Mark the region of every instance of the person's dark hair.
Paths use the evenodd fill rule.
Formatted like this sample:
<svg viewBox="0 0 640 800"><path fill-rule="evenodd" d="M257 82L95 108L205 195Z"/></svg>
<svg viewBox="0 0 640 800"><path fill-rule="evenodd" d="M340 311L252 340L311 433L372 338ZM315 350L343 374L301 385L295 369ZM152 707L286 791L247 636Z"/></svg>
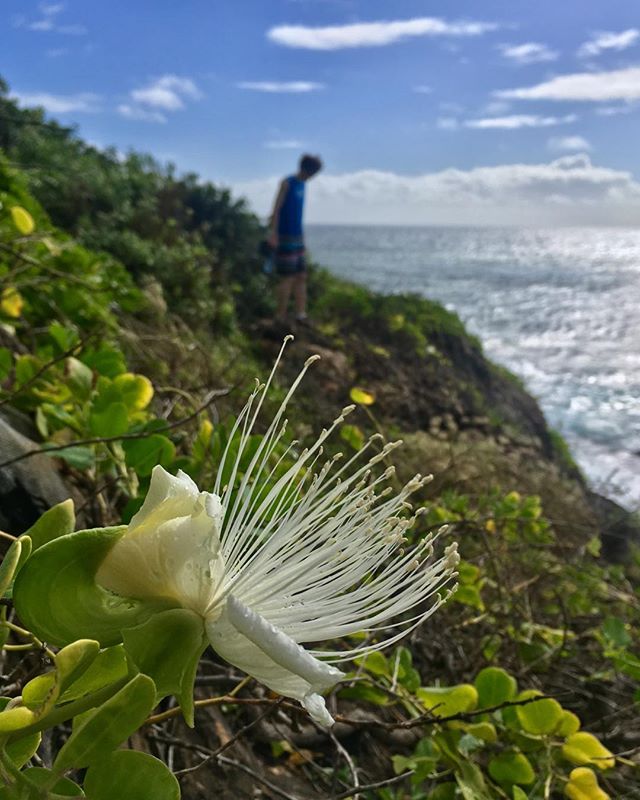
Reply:
<svg viewBox="0 0 640 800"><path fill-rule="evenodd" d="M321 159L317 156L305 154L300 158L299 167L300 172L310 177L321 171L323 165Z"/></svg>

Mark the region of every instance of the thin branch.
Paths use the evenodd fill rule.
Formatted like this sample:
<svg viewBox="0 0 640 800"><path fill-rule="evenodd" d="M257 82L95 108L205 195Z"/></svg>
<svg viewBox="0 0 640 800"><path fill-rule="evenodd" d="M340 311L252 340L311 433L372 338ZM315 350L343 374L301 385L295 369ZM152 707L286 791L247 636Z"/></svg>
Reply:
<svg viewBox="0 0 640 800"><path fill-rule="evenodd" d="M342 800L354 796L358 793L388 786L400 782L413 774L413 770L411 770L391 778L353 788L332 797L331 800Z"/></svg>
<svg viewBox="0 0 640 800"><path fill-rule="evenodd" d="M9 402L26 389L32 385L47 371L53 366L68 357L80 349L81 351L86 344L98 334L92 333L85 339L78 342L61 354L53 359L47 362L27 381L14 391L0 401L0 407Z"/></svg>
<svg viewBox="0 0 640 800"><path fill-rule="evenodd" d="M267 780L260 774L241 762L229 758L224 756L219 756L218 761L223 764L234 767L242 771L267 788L272 792L285 800L300 800L302 799L286 792L284 790Z"/></svg>
<svg viewBox="0 0 640 800"><path fill-rule="evenodd" d="M73 441L62 445L48 446L31 450L0 463L0 469L40 454L48 455L52 453L63 451L72 447L106 443L119 441L143 439L159 433L164 433L184 425L193 420L212 403L214 399L228 394L230 390L226 388L219 390L215 390L209 393L203 403L192 413L162 428L134 433L108 437L96 437Z"/></svg>
<svg viewBox="0 0 640 800"><path fill-rule="evenodd" d="M192 767L185 768L174 773L177 776L193 773L212 760L216 758L222 760L220 755L234 744L245 734L259 723L270 714L283 702L283 698L279 698L268 708L252 721L241 728L226 742L210 754L199 763Z"/></svg>

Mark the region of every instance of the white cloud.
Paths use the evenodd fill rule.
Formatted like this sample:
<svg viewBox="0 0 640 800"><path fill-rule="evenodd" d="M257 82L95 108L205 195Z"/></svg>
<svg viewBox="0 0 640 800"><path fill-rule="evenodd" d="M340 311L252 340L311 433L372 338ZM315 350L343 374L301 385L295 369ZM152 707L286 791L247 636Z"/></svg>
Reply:
<svg viewBox="0 0 640 800"><path fill-rule="evenodd" d="M87 29L84 25L78 24L58 24L57 18L66 8L66 3L48 3L44 2L39 4L38 9L41 15L40 19L30 20L24 15L17 15L13 17L13 25L17 28L25 28L32 31L39 32L52 32L64 35L82 36L87 34Z"/></svg>
<svg viewBox="0 0 640 800"><path fill-rule="evenodd" d="M481 129L505 129L514 130L524 128L530 128L547 127L570 123L576 121L576 115L570 114L562 117L534 115L515 115L466 120L464 124L466 128Z"/></svg>
<svg viewBox="0 0 640 800"><path fill-rule="evenodd" d="M557 59L559 54L544 44L533 42L528 42L518 45L513 45L505 44L499 45L499 49L504 57L516 64L521 65L525 65L535 63L553 61Z"/></svg>
<svg viewBox="0 0 640 800"><path fill-rule="evenodd" d="M237 87L241 89L269 93L306 93L324 89L325 85L321 83L308 81L289 81L285 82L267 81L244 81L236 84Z"/></svg>
<svg viewBox="0 0 640 800"><path fill-rule="evenodd" d="M23 106L40 106L50 113L94 113L100 110L99 103L101 98L97 95L92 93L80 93L69 95L57 95L44 92L39 93L15 93L16 98Z"/></svg>
<svg viewBox="0 0 640 800"><path fill-rule="evenodd" d="M597 107L596 114L603 116L615 116L630 113L636 109L639 105L629 102L621 105Z"/></svg>
<svg viewBox="0 0 640 800"><path fill-rule="evenodd" d="M165 112L174 112L184 109L188 100L200 100L202 94L192 79L171 74L165 74L146 85L130 92L130 101L117 106L117 113L127 119L155 123L166 123L168 119Z"/></svg>
<svg viewBox="0 0 640 800"><path fill-rule="evenodd" d="M131 97L136 103L154 108L160 108L166 111L174 111L184 108L186 98L196 100L203 97L194 82L189 78L180 77L172 74L166 74L144 87L134 90L130 93Z"/></svg>
<svg viewBox="0 0 640 800"><path fill-rule="evenodd" d="M301 149L304 147L304 143L298 140L292 139L283 139L279 140L270 140L264 143L264 146L269 149Z"/></svg>
<svg viewBox="0 0 640 800"><path fill-rule="evenodd" d="M590 151L592 147L589 141L584 137L577 135L570 135L572 136L558 137L551 137L547 143L549 149L557 151L562 151L585 152Z"/></svg>
<svg viewBox="0 0 640 800"><path fill-rule="evenodd" d="M456 21L450 22L436 17L421 17L404 20L381 21L319 27L312 27L300 25L282 25L271 28L267 33L267 37L272 41L283 46L316 50L333 50L347 48L389 45L407 38L422 36L476 36L497 29L498 25L493 23L470 21Z"/></svg>
<svg viewBox="0 0 640 800"><path fill-rule="evenodd" d="M511 108L511 104L504 101L491 101L485 105L483 109L483 113L489 115L493 116L498 115L503 115Z"/></svg>
<svg viewBox="0 0 640 800"><path fill-rule="evenodd" d="M158 123L163 124L167 122L167 117L159 111L154 111L142 108L138 106L127 104L120 104L117 108L117 113L128 119L139 121Z"/></svg>
<svg viewBox="0 0 640 800"><path fill-rule="evenodd" d="M509 99L549 100L562 101L568 100L601 102L616 100L631 100L640 99L640 67L630 67L624 69L600 72L584 72L558 76L537 85L493 92L496 97Z"/></svg>
<svg viewBox="0 0 640 800"><path fill-rule="evenodd" d="M443 130L453 131L459 129L459 123L456 117L439 117L436 121L436 125L438 129Z"/></svg>
<svg viewBox="0 0 640 800"><path fill-rule="evenodd" d="M632 28L617 33L611 32L599 32L593 35L591 39L582 44L578 51L578 56L584 58L599 56L603 51L610 50L621 51L637 43L640 38L640 29Z"/></svg>
<svg viewBox="0 0 640 800"><path fill-rule="evenodd" d="M586 155L560 157L551 163L533 164L510 164L462 170L452 168L419 175L403 175L371 169L337 175L322 174L309 189L308 222L356 224L360 223L383 224L611 224L636 222L640 209L640 185L629 172L594 166ZM268 214L278 180L274 178L237 184L234 188L249 199L258 213Z"/></svg>
<svg viewBox="0 0 640 800"><path fill-rule="evenodd" d="M420 94L431 94L433 91L432 87L425 85L415 85L413 88L413 92Z"/></svg>

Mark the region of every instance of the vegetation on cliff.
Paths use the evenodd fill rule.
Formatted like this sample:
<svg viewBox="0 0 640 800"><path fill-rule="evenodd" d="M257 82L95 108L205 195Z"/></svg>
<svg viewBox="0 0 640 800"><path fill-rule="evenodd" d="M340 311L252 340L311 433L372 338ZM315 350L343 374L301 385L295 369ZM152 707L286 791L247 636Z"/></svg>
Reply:
<svg viewBox="0 0 640 800"><path fill-rule="evenodd" d="M221 455L254 377L267 373L281 344L259 320L269 311L268 285L255 260L259 223L229 193L158 167L151 159L98 152L33 111L22 111L4 97L0 106L0 360L0 413L36 441L35 449L0 459L0 475L39 457L60 474L77 506L58 505L39 522L37 501L29 518L3 507L7 556L2 566L3 711L0 715L0 798L79 796L81 782L87 797L99 800L138 775L147 783L130 789L131 797L176 798L179 785L160 762L115 749L130 736L132 749L156 755L177 774L183 798L263 796L403 799L634 798L638 781L637 704L640 700L638 558L634 551L621 566L600 556L604 515L519 382L488 362L455 315L422 298L376 295L317 270L311 288L316 331L302 333L290 347L267 406L276 407L304 360L320 353L290 411L290 434L273 459L274 471L284 469L351 398L358 408L325 447L327 455L356 455L373 434L405 440L395 459L400 484L417 472L436 474L413 503L425 509L412 528L410 546L446 524L460 545L459 590L438 615L392 650L363 657L328 702L338 722L330 734L314 727L296 707L275 697L207 650L195 678L195 731L188 731L172 695L184 705L184 683L176 684L183 640L177 636L154 660L142 658L133 640L51 648L15 616L10 585L32 549L73 530L127 523L146 494L153 465L187 472L203 490L214 485Z"/></svg>

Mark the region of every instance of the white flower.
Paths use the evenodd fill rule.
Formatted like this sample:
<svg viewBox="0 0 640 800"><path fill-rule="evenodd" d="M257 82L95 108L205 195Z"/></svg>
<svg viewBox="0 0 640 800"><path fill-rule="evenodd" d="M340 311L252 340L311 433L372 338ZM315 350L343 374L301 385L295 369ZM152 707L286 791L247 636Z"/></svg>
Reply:
<svg viewBox="0 0 640 800"><path fill-rule="evenodd" d="M211 645L222 657L280 694L299 700L319 724L333 724L322 695L344 676L334 664L392 644L429 616L443 601L441 590L453 576L458 560L455 543L446 549L444 557L432 562L433 544L430 536L406 553L402 548L405 532L416 519L406 517L407 497L427 481L418 475L398 493L380 488L393 475L393 467L372 478L371 466L386 458L397 442L369 458L361 459L362 451L338 469L336 457L317 469L323 442L353 407L347 408L313 446L299 454L290 468L279 478L273 468L273 454L285 431L284 409L310 363L310 359L288 394L238 482L239 465L274 373L265 386L256 387L228 439L240 445L232 457L230 445L224 454L213 493L202 492L184 472L172 477L160 465L154 469L149 492L143 505L101 565L96 578L101 585L121 595L136 598L169 597L201 616ZM386 628L395 629L385 638L350 649L330 650L305 649L301 645L340 638L363 631L373 635ZM413 609L413 615L390 626L389 621ZM227 486L219 485L223 474L230 475ZM362 450L370 452L375 436Z"/></svg>

